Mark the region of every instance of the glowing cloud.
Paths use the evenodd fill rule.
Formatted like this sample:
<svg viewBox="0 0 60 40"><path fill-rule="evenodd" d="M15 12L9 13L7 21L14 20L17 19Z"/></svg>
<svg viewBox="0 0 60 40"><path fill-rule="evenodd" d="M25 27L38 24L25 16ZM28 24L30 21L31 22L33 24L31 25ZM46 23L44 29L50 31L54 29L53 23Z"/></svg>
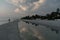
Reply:
<svg viewBox="0 0 60 40"><path fill-rule="evenodd" d="M22 3L25 3L27 1L25 0L19 0L21 4Z"/></svg>
<svg viewBox="0 0 60 40"><path fill-rule="evenodd" d="M20 11L20 9L18 8L14 10L14 12L19 13Z"/></svg>
<svg viewBox="0 0 60 40"><path fill-rule="evenodd" d="M7 2L11 4L16 5L19 3L19 0L6 0Z"/></svg>
<svg viewBox="0 0 60 40"><path fill-rule="evenodd" d="M20 8L24 11L28 10L27 9L27 6L24 6L20 5Z"/></svg>
<svg viewBox="0 0 60 40"><path fill-rule="evenodd" d="M41 5L42 4L46 1L44 0L40 0L36 2L33 2L34 6L35 5L33 9L31 10L35 10L38 9Z"/></svg>
<svg viewBox="0 0 60 40"><path fill-rule="evenodd" d="M10 0L14 3L18 3L20 1L18 0Z"/></svg>
<svg viewBox="0 0 60 40"><path fill-rule="evenodd" d="M40 5L37 3L32 3L34 4L34 8L31 10L34 10L38 9Z"/></svg>
<svg viewBox="0 0 60 40"><path fill-rule="evenodd" d="M19 5L21 6L17 8L13 11L16 13L23 12L21 11L25 11L29 8L26 6Z"/></svg>
<svg viewBox="0 0 60 40"><path fill-rule="evenodd" d="M33 13L36 9L37 11L39 7L40 9L41 4L42 4L46 1L44 0L8 0L8 2L18 7L13 11L17 13L18 13L23 11L24 13L28 11L30 14L30 12Z"/></svg>
<svg viewBox="0 0 60 40"><path fill-rule="evenodd" d="M47 0L39 0L39 3L43 3Z"/></svg>

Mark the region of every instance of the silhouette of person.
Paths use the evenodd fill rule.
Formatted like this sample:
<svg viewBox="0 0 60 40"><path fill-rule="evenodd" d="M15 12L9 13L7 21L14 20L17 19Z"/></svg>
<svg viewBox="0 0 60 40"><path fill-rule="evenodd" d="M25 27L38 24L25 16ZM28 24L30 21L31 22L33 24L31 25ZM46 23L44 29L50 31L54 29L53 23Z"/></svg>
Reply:
<svg viewBox="0 0 60 40"><path fill-rule="evenodd" d="M10 18L8 20L10 23Z"/></svg>

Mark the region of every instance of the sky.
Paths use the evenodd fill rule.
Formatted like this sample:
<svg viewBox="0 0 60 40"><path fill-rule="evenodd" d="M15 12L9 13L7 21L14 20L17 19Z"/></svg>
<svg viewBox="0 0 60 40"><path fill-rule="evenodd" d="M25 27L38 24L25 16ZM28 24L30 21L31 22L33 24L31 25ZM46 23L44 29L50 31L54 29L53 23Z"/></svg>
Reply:
<svg viewBox="0 0 60 40"><path fill-rule="evenodd" d="M56 11L57 8L60 8L60 0L0 0L0 20L3 19L10 18L8 17L13 18L18 18L28 15L38 14L41 15L46 15L47 13L51 13L52 11Z"/></svg>

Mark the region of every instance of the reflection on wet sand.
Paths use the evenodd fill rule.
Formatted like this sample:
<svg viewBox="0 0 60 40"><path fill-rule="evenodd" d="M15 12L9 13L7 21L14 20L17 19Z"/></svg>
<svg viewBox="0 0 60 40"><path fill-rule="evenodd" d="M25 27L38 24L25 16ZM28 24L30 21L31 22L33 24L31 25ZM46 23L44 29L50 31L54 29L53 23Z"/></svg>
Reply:
<svg viewBox="0 0 60 40"><path fill-rule="evenodd" d="M30 24L30 25L25 24L27 23L21 22L19 23L20 35L24 40L45 40L44 36L43 38L41 31L40 33L40 29L39 31L38 28L34 28L36 27Z"/></svg>

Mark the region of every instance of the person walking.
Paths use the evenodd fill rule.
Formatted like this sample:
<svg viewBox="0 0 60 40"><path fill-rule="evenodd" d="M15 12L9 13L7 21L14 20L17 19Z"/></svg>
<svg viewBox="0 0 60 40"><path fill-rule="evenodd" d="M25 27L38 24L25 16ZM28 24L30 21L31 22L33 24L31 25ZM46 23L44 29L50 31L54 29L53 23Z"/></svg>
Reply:
<svg viewBox="0 0 60 40"><path fill-rule="evenodd" d="M10 18L8 20L10 23Z"/></svg>

